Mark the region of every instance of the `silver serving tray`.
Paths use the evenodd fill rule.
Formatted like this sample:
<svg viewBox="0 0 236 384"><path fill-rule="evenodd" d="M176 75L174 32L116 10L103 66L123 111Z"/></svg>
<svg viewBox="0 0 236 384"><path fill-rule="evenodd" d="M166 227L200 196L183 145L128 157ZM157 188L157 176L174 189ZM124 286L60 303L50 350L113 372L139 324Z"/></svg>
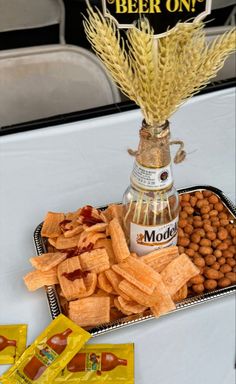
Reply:
<svg viewBox="0 0 236 384"><path fill-rule="evenodd" d="M157 320L151 313L150 311L146 311L144 314L127 316L113 322L99 325L99 326L87 329L93 337L124 327L149 320ZM226 288L219 289L206 293L190 297L176 304L176 309L167 314L175 312L214 300L236 292L236 285L232 285ZM178 190L179 194L195 192L198 191L209 190L216 194L220 198L222 202L233 216L236 220L236 207L225 195L221 190L211 186L195 186ZM54 285L50 286L45 286L45 289L52 319L56 318L62 311L56 289ZM41 237L41 231L43 223L40 223L35 230L34 235L34 241L37 254L40 255L46 252L46 244L45 239ZM98 208L102 210L107 208L106 206Z"/></svg>

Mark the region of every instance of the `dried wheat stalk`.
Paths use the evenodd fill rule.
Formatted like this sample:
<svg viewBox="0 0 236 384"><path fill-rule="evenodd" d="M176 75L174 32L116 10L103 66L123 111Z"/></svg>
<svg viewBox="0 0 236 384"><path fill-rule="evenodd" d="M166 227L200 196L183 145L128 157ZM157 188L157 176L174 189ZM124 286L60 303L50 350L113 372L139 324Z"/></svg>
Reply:
<svg viewBox="0 0 236 384"><path fill-rule="evenodd" d="M85 17L84 26L87 37L96 53L102 61L117 84L121 89L123 93L136 102L136 93L134 89L134 78L130 63L130 59L124 47L124 42L119 33L113 21L104 18L100 11L94 12L92 8L89 5L88 12L88 20Z"/></svg>
<svg viewBox="0 0 236 384"><path fill-rule="evenodd" d="M143 19L137 23L137 28L133 28L127 32L127 37L129 52L126 51L124 42L114 22L110 19L103 16L99 10L94 11L89 5L88 12L88 17L84 22L85 32L95 51L104 64L122 92L139 105L148 124L163 124L185 101L205 87L223 65L228 55L236 49L236 28L216 39L211 44L207 43L203 28L205 24L198 22L183 24L177 24L165 37L158 39L154 38L154 33L147 19Z"/></svg>

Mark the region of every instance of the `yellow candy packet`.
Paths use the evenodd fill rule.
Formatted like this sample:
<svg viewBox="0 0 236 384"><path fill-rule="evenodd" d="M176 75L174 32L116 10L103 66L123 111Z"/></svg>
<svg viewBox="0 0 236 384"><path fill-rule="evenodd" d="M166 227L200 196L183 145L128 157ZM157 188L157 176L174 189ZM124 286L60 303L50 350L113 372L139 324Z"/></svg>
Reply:
<svg viewBox="0 0 236 384"><path fill-rule="evenodd" d="M53 383L53 379L57 376L91 336L90 334L78 326L64 315L60 314L41 334L23 354L19 359L0 379L0 384L49 384Z"/></svg>
<svg viewBox="0 0 236 384"><path fill-rule="evenodd" d="M134 344L121 344L117 345L113 344L95 344L93 345L87 345L77 353L53 382L54 384L67 383L85 383L98 384L103 383L122 384L134 384Z"/></svg>
<svg viewBox="0 0 236 384"><path fill-rule="evenodd" d="M0 325L0 364L14 364L15 362L21 355L24 351L26 347L27 325L23 324L16 324L12 325Z"/></svg>

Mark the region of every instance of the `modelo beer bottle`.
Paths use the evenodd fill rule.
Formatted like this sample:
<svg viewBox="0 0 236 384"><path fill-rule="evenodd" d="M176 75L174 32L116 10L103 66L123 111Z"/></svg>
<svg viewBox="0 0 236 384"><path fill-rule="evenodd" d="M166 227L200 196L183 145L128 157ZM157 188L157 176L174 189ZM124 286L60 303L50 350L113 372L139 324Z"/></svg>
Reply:
<svg viewBox="0 0 236 384"><path fill-rule="evenodd" d="M10 346L12 346L16 347L16 341L14 340L10 340L5 337L1 335L0 336L0 351L1 351Z"/></svg>
<svg viewBox="0 0 236 384"><path fill-rule="evenodd" d="M123 198L124 212L124 226L131 250L141 256L160 248L176 245L177 239L177 230L179 206L178 199L178 195L173 185L169 139L170 137L169 122L162 125L155 124L150 126L143 122L140 132L140 140L135 162L131 177L131 184L126 191Z"/></svg>
<svg viewBox="0 0 236 384"><path fill-rule="evenodd" d="M120 365L127 366L127 360L118 358L115 354L109 352L93 353L77 353L67 366L67 370L71 372L94 371L96 371L99 375L103 371L110 371Z"/></svg>
<svg viewBox="0 0 236 384"><path fill-rule="evenodd" d="M63 352L67 345L67 340L68 336L72 333L72 330L68 328L64 332L54 335L47 340L43 346L43 348L38 349L34 356L27 364L24 368L23 371L27 377L31 379L31 380L35 380L39 378L47 368L47 367L51 365L54 360Z"/></svg>

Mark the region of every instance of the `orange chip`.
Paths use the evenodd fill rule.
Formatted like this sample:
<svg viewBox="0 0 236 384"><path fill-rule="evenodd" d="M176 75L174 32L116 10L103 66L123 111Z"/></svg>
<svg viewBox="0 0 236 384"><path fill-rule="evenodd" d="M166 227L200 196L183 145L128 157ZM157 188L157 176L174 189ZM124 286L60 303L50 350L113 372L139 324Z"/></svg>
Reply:
<svg viewBox="0 0 236 384"><path fill-rule="evenodd" d="M87 247L91 244L95 244L99 239L102 239L106 237L107 236L103 233L97 232L87 232L83 231L79 239L78 244L77 243L78 248L82 248Z"/></svg>
<svg viewBox="0 0 236 384"><path fill-rule="evenodd" d="M83 327L91 326L95 326L100 324L110 322L110 297L89 297L78 300L69 302L69 318L77 324Z"/></svg>
<svg viewBox="0 0 236 384"><path fill-rule="evenodd" d="M123 297L128 300L129 300L129 298L121 289L120 291L119 285L122 280L122 279L116 272L111 269L109 269L104 272L108 280L112 286L114 291L119 295Z"/></svg>
<svg viewBox="0 0 236 384"><path fill-rule="evenodd" d="M110 222L113 218L116 218L119 222L122 228L123 226L123 205L121 204L112 204L108 206L107 211L108 217L110 218Z"/></svg>
<svg viewBox="0 0 236 384"><path fill-rule="evenodd" d="M109 224L109 232L111 236L113 250L115 255L116 259L117 262L121 262L130 256L130 251L129 251L125 236L121 226L117 218L114 218Z"/></svg>
<svg viewBox="0 0 236 384"><path fill-rule="evenodd" d="M69 238L65 238L64 235L65 234L63 234L58 237L57 238L55 245L55 248L59 250L62 249L62 250L76 247L78 243L80 236L81 235L77 235Z"/></svg>
<svg viewBox="0 0 236 384"><path fill-rule="evenodd" d="M111 240L109 239L105 239L105 238L103 239L99 239L96 243L94 247L94 249L101 248L105 248L107 252L109 259L109 261L111 265L115 263L116 261L113 249Z"/></svg>
<svg viewBox="0 0 236 384"><path fill-rule="evenodd" d="M81 211L81 208L77 209L77 210L73 212L69 212L65 214L65 219L68 220L74 221L78 219Z"/></svg>
<svg viewBox="0 0 236 384"><path fill-rule="evenodd" d="M46 253L39 256L33 257L29 259L32 265L33 266L37 269L43 271L47 271L56 266L61 262L66 259L67 255L66 253L56 252L54 253Z"/></svg>
<svg viewBox="0 0 236 384"><path fill-rule="evenodd" d="M152 294L156 286L156 282L158 279L158 273L156 272L150 267L141 261L133 257L129 257L123 262L112 266L112 269L119 274L128 281L139 288L139 289L148 294Z"/></svg>
<svg viewBox="0 0 236 384"><path fill-rule="evenodd" d="M172 300L175 302L179 302L185 299L186 298L187 298L188 293L188 289L187 284L183 284L185 285L179 289L172 297Z"/></svg>
<svg viewBox="0 0 236 384"><path fill-rule="evenodd" d="M123 297L119 296L118 297L118 301L120 305L122 312L123 310L136 314L142 313L148 308L144 306L137 303L137 302L125 300Z"/></svg>
<svg viewBox="0 0 236 384"><path fill-rule="evenodd" d="M82 266L82 270L87 271L92 271L98 273L102 272L106 270L110 267L108 255L105 249L96 249L89 252L85 252L83 253L79 256L81 265Z"/></svg>
<svg viewBox="0 0 236 384"><path fill-rule="evenodd" d="M156 271L160 273L165 267L179 255L178 248L177 246L173 246L166 248L157 250L150 253L146 255L142 256L142 261L144 262Z"/></svg>
<svg viewBox="0 0 236 384"><path fill-rule="evenodd" d="M61 233L60 223L64 220L65 216L63 213L60 213L48 212L44 220L43 226L41 232L42 237L49 237L53 238L54 237L58 237Z"/></svg>
<svg viewBox="0 0 236 384"><path fill-rule="evenodd" d="M92 226L88 227L85 228L85 232L105 232L108 225L107 223L98 223Z"/></svg>
<svg viewBox="0 0 236 384"><path fill-rule="evenodd" d="M86 289L87 290L78 294L78 297L81 298L87 297L92 295L95 291L97 283L97 274L92 272L93 273L88 273L83 279Z"/></svg>
<svg viewBox="0 0 236 384"><path fill-rule="evenodd" d="M128 301L134 301L145 307L149 307L153 306L157 302L157 298L155 292L151 295L146 294L128 281L126 280L122 280L119 285L119 287L120 291L124 293L128 299Z"/></svg>
<svg viewBox="0 0 236 384"><path fill-rule="evenodd" d="M48 238L48 243L54 248L56 248L56 242L57 238Z"/></svg>
<svg viewBox="0 0 236 384"><path fill-rule="evenodd" d="M111 214L109 210L109 207L108 207L104 210L103 211L103 215L105 216L108 223L112 220L112 218Z"/></svg>
<svg viewBox="0 0 236 384"><path fill-rule="evenodd" d="M58 269L58 277L59 281L62 291L63 294L67 300L73 300L78 298L81 294L86 292L86 288L83 277L82 268L80 262L79 256L75 256L65 260L61 263L59 264ZM71 280L66 277L68 273L70 277L72 273L76 274L77 271L79 278L76 278L76 275L74 280ZM72 277L73 279L73 274Z"/></svg>
<svg viewBox="0 0 236 384"><path fill-rule="evenodd" d="M103 239L106 238L106 234L105 233L97 232L90 232L87 234L89 234L88 238L90 243L95 244L99 239Z"/></svg>
<svg viewBox="0 0 236 384"><path fill-rule="evenodd" d="M105 297L112 297L108 294L110 293L108 293L102 289L98 288L99 289L96 289L92 296L95 297L95 296L102 297L100 296Z"/></svg>
<svg viewBox="0 0 236 384"><path fill-rule="evenodd" d="M175 309L175 305L168 290L163 281L161 275L157 273L158 277L158 283L153 293L153 296L156 296L156 302L154 306L151 306L151 310L154 315L154 316L158 317L167 313L174 309Z"/></svg>
<svg viewBox="0 0 236 384"><path fill-rule="evenodd" d="M99 273L98 278L98 284L99 288L100 288L106 292L108 293L112 293L113 292L113 288L106 276L104 272L100 272L102 273Z"/></svg>
<svg viewBox="0 0 236 384"><path fill-rule="evenodd" d="M83 226L81 225L76 225L73 229L69 229L64 232L64 237L66 238L70 238L75 236L79 234L83 231Z"/></svg>
<svg viewBox="0 0 236 384"><path fill-rule="evenodd" d="M116 296L112 294L110 294L101 289L97 289L93 294L91 297L109 297L110 299L110 307L113 307L114 305L114 299Z"/></svg>
<svg viewBox="0 0 236 384"><path fill-rule="evenodd" d="M44 271L44 272L37 270L32 271L30 272L23 278L26 285L29 291L34 291L44 286L55 285L53 284L58 284L57 272L57 268L53 268L48 271Z"/></svg>
<svg viewBox="0 0 236 384"><path fill-rule="evenodd" d="M122 308L119 302L118 298L115 298L114 300L114 304L117 309L124 314L128 316L133 314L131 311L127 310L124 308Z"/></svg>
<svg viewBox="0 0 236 384"><path fill-rule="evenodd" d="M167 313L175 309L176 307L170 295L162 296L156 296L160 298L159 299L158 301L153 307L152 305L151 310L154 316L157 317L158 317Z"/></svg>
<svg viewBox="0 0 236 384"><path fill-rule="evenodd" d="M161 276L171 296L172 296L186 283L193 277L200 273L199 269L194 265L186 254L182 254L176 258L170 263L166 267L161 273Z"/></svg>
<svg viewBox="0 0 236 384"><path fill-rule="evenodd" d="M78 220L79 223L84 224L88 226L91 226L95 224L103 222L107 222L107 219L104 214L100 210L88 205L87 205L83 207L82 206Z"/></svg>

